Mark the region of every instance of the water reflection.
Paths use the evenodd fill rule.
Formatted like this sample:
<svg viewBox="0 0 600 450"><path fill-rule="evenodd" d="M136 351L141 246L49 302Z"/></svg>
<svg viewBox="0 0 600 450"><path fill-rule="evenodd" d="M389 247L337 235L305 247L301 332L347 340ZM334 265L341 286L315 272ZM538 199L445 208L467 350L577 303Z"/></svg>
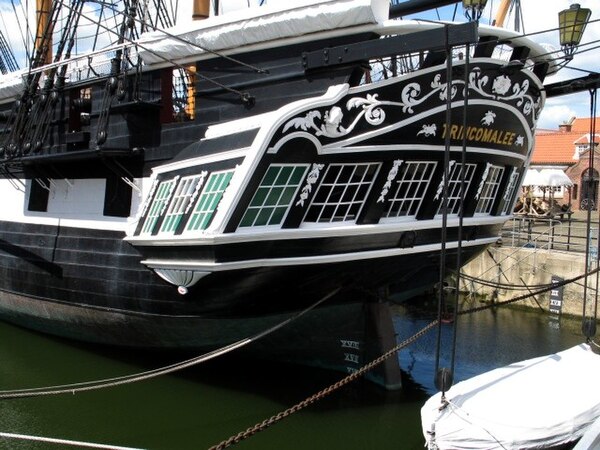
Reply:
<svg viewBox="0 0 600 450"><path fill-rule="evenodd" d="M152 449L179 450L206 448L289 407L341 378L340 374L281 364L269 364L229 357L222 360L150 381L103 391L55 397L0 401L0 431L54 437ZM237 446L242 449L291 448L368 450L375 449L423 449L419 410L429 394L434 392L433 375L436 335L431 332L398 355L404 374L405 392L387 393L368 383L356 382ZM0 323L0 390L51 385L113 377L143 371L176 361L173 355L134 352L94 347L54 338ZM563 319L558 329L549 325L547 315L534 312L498 309L460 317L456 374L457 381L515 361L565 349L582 341L579 321ZM400 342L425 326L434 317L435 305L421 301L414 304L394 307L394 324ZM23 449L52 449L48 446L0 440L0 448Z"/></svg>
<svg viewBox="0 0 600 450"><path fill-rule="evenodd" d="M456 354L455 383L486 371L518 361L564 350L584 341L579 320L562 317L559 323L545 313L531 310L511 309L505 307L486 310L472 314L459 316ZM416 344L399 353L401 367L429 394L435 393L433 378L435 363L436 330L422 337ZM394 322L400 339L412 335L436 317L433 303L424 302L419 305L394 306ZM451 334L451 324L442 324L442 347L440 366L448 367L450 358Z"/></svg>

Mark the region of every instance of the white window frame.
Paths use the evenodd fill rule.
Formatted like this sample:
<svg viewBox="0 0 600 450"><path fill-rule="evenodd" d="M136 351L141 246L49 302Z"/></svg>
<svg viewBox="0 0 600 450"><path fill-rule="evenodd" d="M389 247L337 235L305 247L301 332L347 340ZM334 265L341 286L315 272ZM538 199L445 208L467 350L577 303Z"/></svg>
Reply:
<svg viewBox="0 0 600 450"><path fill-rule="evenodd" d="M381 162L366 162L364 163L333 163L328 165L320 183L303 218L302 226L323 226L323 224L344 224L355 223L357 218L360 214L376 179L381 166ZM358 182L337 183L340 175L345 167L354 167L354 171L358 166L367 166L362 179ZM357 188L353 198L350 202L346 201L341 201L334 203L329 201L335 187L344 186L344 191L340 197L342 200L348 186L357 185ZM343 220L333 220L336 216L335 212L328 221L320 221L324 211L329 206L335 206L336 210L344 205L350 205ZM325 202L317 202L320 190L327 187L331 187L330 191ZM307 218L313 207L320 207L320 211L316 221L308 221ZM335 168L340 168L335 180L332 184L324 181L328 178L329 171ZM363 198L360 200L356 200L356 196L359 191L361 185L368 185ZM348 217L350 209L355 203L360 205L354 217L349 219ZM375 170L370 181L364 181L370 166L374 166Z"/></svg>
<svg viewBox="0 0 600 450"><path fill-rule="evenodd" d="M483 185L475 211L475 215L487 215L491 214L494 202L498 193L499 187L501 183L504 172L504 167L490 164L488 173Z"/></svg>
<svg viewBox="0 0 600 450"><path fill-rule="evenodd" d="M462 163L456 162L450 169L448 187L448 203L447 216L458 216L460 205L461 183L462 182L461 169ZM474 174L476 170L477 164L473 163L466 163L466 171L464 191L463 195L466 196L472 182ZM443 213L442 211L443 201L442 195L440 195L440 203L435 217L441 217ZM443 178L439 186L443 188Z"/></svg>
<svg viewBox="0 0 600 450"><path fill-rule="evenodd" d="M229 169L210 173L207 177L201 192L193 206L192 211L186 223L182 234L202 233L207 228L221 201L224 193L230 183L235 171L234 169ZM225 175L226 182L218 185L216 190L212 189L216 186L211 186L211 181L220 175ZM192 223L196 220L203 221L201 226L197 228L192 228ZM211 199L207 197L212 195L216 196ZM207 201L211 201L210 205L205 204ZM204 206L210 206L207 208ZM199 211L197 209L201 207ZM203 217L200 219L197 217Z"/></svg>
<svg viewBox="0 0 600 450"><path fill-rule="evenodd" d="M157 224L165 209L169 203L179 177L178 176L173 178L160 181L157 187L140 232L140 235L151 235L156 227Z"/></svg>
<svg viewBox="0 0 600 450"><path fill-rule="evenodd" d="M428 189L437 165L437 161L405 161L400 168L398 179L394 181L395 188L386 201L386 207L381 220L382 223L414 218L417 215ZM398 193L402 191L407 195L411 190L421 194L421 196L410 196L398 197ZM413 210L415 214L400 214L405 203L409 204L407 211ZM393 205L400 203L400 207L395 215L390 215ZM413 178L418 173L419 166L424 166L421 178ZM410 173L412 174L410 179L405 176ZM408 187L401 189L403 185ZM416 189L411 188L416 185ZM412 169L412 173L408 171ZM427 176L428 170L430 174Z"/></svg>
<svg viewBox="0 0 600 450"><path fill-rule="evenodd" d="M173 195L166 213L164 217L158 234L168 234L173 235L178 227L194 194L199 187L198 184L202 182L204 178L201 173L190 176L182 177L179 182ZM167 230L167 225L171 229ZM173 226L171 225L175 222Z"/></svg>

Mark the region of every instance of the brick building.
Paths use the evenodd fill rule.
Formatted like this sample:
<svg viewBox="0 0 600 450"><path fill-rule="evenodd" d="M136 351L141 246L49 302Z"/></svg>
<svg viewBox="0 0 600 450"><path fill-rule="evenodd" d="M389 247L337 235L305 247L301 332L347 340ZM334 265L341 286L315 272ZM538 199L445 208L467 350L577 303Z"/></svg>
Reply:
<svg viewBox="0 0 600 450"><path fill-rule="evenodd" d="M570 203L572 209L587 209L587 202L591 200L593 209L597 209L599 200L600 164L600 150L597 146L600 142L600 120L596 117L596 128L590 136L591 118L574 118L566 123L560 125L558 130L536 130L536 140L531 162L531 169L542 169L549 168L563 170L573 183L573 187L564 190L558 197L562 197L563 203ZM590 142L593 142L594 154L593 169L589 171L590 161L589 161Z"/></svg>

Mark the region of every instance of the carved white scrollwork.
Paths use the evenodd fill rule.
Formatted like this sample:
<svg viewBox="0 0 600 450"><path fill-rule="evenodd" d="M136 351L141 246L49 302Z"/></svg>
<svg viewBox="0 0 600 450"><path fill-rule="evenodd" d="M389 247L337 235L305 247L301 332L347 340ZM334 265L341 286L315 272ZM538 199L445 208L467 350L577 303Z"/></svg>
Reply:
<svg viewBox="0 0 600 450"><path fill-rule="evenodd" d="M490 110L485 113L483 118L481 119L481 123L486 126L489 126L493 124L495 120L496 114L492 111Z"/></svg>
<svg viewBox="0 0 600 450"><path fill-rule="evenodd" d="M387 195L391 186L397 175L400 167L404 160L398 160L393 161L393 165L388 174L387 179L383 187L377 202L378 203L384 202Z"/></svg>
<svg viewBox="0 0 600 450"><path fill-rule="evenodd" d="M437 129L437 125L436 124L426 125L428 124L423 124L421 130L416 134L417 136L423 134L425 137L436 136Z"/></svg>
<svg viewBox="0 0 600 450"><path fill-rule="evenodd" d="M312 166L310 171L307 177L305 186L302 188L299 200L297 201L296 206L304 206L304 203L310 194L312 190L312 185L316 183L320 175L320 171L324 168L324 164L320 164L314 163Z"/></svg>
<svg viewBox="0 0 600 450"><path fill-rule="evenodd" d="M490 170L492 166L492 164L491 163L487 163L483 175L482 173L482 178L478 187L478 188L477 192L475 196L475 199L479 199L484 186L486 182L489 175Z"/></svg>
<svg viewBox="0 0 600 450"><path fill-rule="evenodd" d="M304 131L311 131L317 136L336 138L344 136L353 131L359 121L363 119L372 126L377 126L383 124L386 117L385 106L400 107L403 113L414 114L415 108L434 96L438 98L440 102L445 102L448 98L455 99L462 85L462 92L464 97L465 87L485 98L506 102L516 100L516 106L521 109L524 115L531 116L534 126L541 106L541 95L533 96L528 94L530 83L527 79L520 82L513 81L508 75L498 75L489 86L490 78L481 68L475 66L469 74L467 86L464 80L452 80L449 84L442 81L442 75L438 73L434 75L429 87L425 89L417 82L412 82L405 85L400 92L400 102L384 100L380 100L377 93L368 94L364 97L352 97L345 103L345 108L337 105L324 112L317 110L308 111L303 117L297 117L290 120L283 126L283 133L287 132L291 128L300 129ZM489 111L484 116L482 123L489 126L493 123L496 115L493 111ZM421 130L418 134L424 133L427 138L435 129L428 125L429 128ZM348 120L343 120L357 108L359 112ZM348 126L341 125L344 121Z"/></svg>
<svg viewBox="0 0 600 450"><path fill-rule="evenodd" d="M505 190L503 198L505 202L510 200L510 198L512 194L518 177L518 171L516 167L513 167L510 176L508 184Z"/></svg>
<svg viewBox="0 0 600 450"><path fill-rule="evenodd" d="M446 182L445 176L445 172L440 183L437 189L436 194L434 198L434 200L438 200L443 190L443 188ZM456 160L450 160L449 162L448 169L448 173L451 173L452 167L456 164Z"/></svg>

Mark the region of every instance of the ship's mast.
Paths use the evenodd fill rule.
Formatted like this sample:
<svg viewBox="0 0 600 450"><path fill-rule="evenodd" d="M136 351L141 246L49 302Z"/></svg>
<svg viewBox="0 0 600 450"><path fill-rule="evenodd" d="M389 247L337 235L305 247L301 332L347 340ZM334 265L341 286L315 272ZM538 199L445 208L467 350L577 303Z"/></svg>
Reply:
<svg viewBox="0 0 600 450"><path fill-rule="evenodd" d="M514 31L520 32L521 30L522 18L520 0L502 0L500 4L494 20L493 25L499 27L506 27L505 21L508 13L513 6L515 10L514 27Z"/></svg>
<svg viewBox="0 0 600 450"><path fill-rule="evenodd" d="M36 25L35 46L36 52L43 52L44 54L40 61L43 64L48 64L52 62L52 31L48 29L50 22L50 17L52 9L52 0L36 0Z"/></svg>
<svg viewBox="0 0 600 450"><path fill-rule="evenodd" d="M505 26L504 25L504 21L508 12L509 9L512 2L511 0L503 0L500 4L494 20L494 26L501 27Z"/></svg>

